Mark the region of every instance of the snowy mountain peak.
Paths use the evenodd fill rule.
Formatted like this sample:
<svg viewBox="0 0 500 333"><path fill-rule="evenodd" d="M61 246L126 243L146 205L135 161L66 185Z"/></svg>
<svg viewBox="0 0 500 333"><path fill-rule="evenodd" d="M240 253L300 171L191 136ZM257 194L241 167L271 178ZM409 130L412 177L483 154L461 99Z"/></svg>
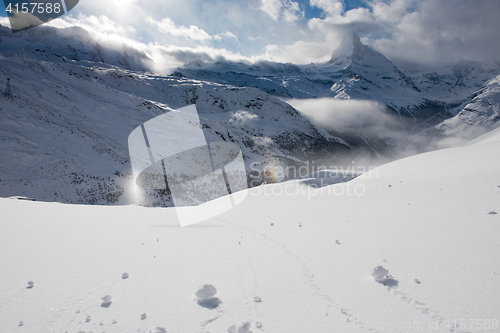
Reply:
<svg viewBox="0 0 500 333"><path fill-rule="evenodd" d="M320 64L298 65L266 61L252 64L245 64L227 61L214 63L199 61L189 63L177 69L174 75L188 78L238 86L255 87L272 95L288 98L307 98L330 97L342 99L360 99L375 100L383 103L395 110L419 105L423 102L419 90L412 81L389 60L380 53L363 44L357 34L351 33L343 39L329 62Z"/></svg>
<svg viewBox="0 0 500 333"><path fill-rule="evenodd" d="M346 60L352 60L354 54L358 54L358 59L362 52L364 48L368 48L363 44L361 42L358 33L352 33L345 36L344 37L339 45L333 53L329 62L331 65L339 61Z"/></svg>
<svg viewBox="0 0 500 333"><path fill-rule="evenodd" d="M362 99L377 100L382 102L395 110L405 109L422 104L422 97L420 95L420 91L410 78L401 71L388 59L382 54L363 44L360 39L359 35L354 32L345 36L338 47L333 53L330 61L326 64L325 71L329 72L334 81L330 89L334 97L342 99Z"/></svg>
<svg viewBox="0 0 500 333"><path fill-rule="evenodd" d="M337 48L333 53L331 58L328 64L342 65L346 66L351 63L355 63L372 62L375 60L377 61L388 62L393 66L391 62L381 54L373 50L367 46L362 43L358 34L356 33L352 33L345 36Z"/></svg>

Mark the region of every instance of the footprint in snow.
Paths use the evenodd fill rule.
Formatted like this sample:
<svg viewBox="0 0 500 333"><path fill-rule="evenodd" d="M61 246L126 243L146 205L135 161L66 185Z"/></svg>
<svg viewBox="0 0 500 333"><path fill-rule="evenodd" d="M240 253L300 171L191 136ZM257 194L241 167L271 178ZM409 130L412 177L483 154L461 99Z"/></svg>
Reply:
<svg viewBox="0 0 500 333"><path fill-rule="evenodd" d="M256 296L253 298L254 302L262 302L262 301L261 297L257 296Z"/></svg>
<svg viewBox="0 0 500 333"><path fill-rule="evenodd" d="M156 327L156 329L155 333L167 333L167 330L165 328L161 327Z"/></svg>
<svg viewBox="0 0 500 333"><path fill-rule="evenodd" d="M228 333L252 333L251 329L250 331L251 323L249 322L243 322L240 326L234 325L230 326L227 330Z"/></svg>
<svg viewBox="0 0 500 333"><path fill-rule="evenodd" d="M122 275L122 279L126 279L129 278L129 274L127 273L123 273Z"/></svg>
<svg viewBox="0 0 500 333"><path fill-rule="evenodd" d="M209 309L214 309L216 308L222 303L218 297L207 297L209 298L198 299L197 302L199 306Z"/></svg>
<svg viewBox="0 0 500 333"><path fill-rule="evenodd" d="M28 284L27 289L32 289L34 286L34 282L33 281L29 281Z"/></svg>
<svg viewBox="0 0 500 333"><path fill-rule="evenodd" d="M197 304L205 308L212 309L213 309L217 308L221 302L219 298L215 296L217 292L216 288L212 285L210 284L206 284L199 288L197 292L195 292L195 296L197 297Z"/></svg>
<svg viewBox="0 0 500 333"><path fill-rule="evenodd" d="M140 318L141 320L145 320L147 317L146 313L142 313L144 314L141 314Z"/></svg>
<svg viewBox="0 0 500 333"><path fill-rule="evenodd" d="M389 287L397 287L399 282L392 277L393 276L389 274L389 271L379 264L378 266L373 267L371 271L371 275L374 279L374 280L383 285Z"/></svg>
<svg viewBox="0 0 500 333"><path fill-rule="evenodd" d="M109 295L107 295L105 296L100 299L104 302L101 303L101 307L105 308L109 308L110 304L111 306L112 301L111 300L111 296Z"/></svg>
<svg viewBox="0 0 500 333"><path fill-rule="evenodd" d="M217 291L217 289L212 285L210 284L206 284L199 288L197 292L195 292L195 296L199 299L201 299L211 297L216 295Z"/></svg>
<svg viewBox="0 0 500 333"><path fill-rule="evenodd" d="M491 211L487 213L490 215L495 215L498 213L495 211Z"/></svg>

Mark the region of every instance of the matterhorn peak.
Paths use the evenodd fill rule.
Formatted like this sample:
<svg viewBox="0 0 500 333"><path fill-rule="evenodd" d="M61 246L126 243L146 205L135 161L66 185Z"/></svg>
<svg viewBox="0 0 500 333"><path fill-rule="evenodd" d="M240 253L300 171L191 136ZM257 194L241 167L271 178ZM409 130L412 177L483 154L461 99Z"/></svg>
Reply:
<svg viewBox="0 0 500 333"><path fill-rule="evenodd" d="M362 43L358 34L354 32L349 33L345 34L339 46L335 49L329 62L331 64L339 64L345 62L358 62L370 56L375 56L379 52L374 51Z"/></svg>

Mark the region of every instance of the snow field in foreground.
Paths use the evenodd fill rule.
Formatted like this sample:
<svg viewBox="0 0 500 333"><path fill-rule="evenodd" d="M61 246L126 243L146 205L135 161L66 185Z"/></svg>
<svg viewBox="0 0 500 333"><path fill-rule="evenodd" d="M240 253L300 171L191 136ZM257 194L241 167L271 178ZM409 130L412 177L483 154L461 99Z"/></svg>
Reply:
<svg viewBox="0 0 500 333"><path fill-rule="evenodd" d="M2 217L0 221L0 332L134 332L362 332L372 328L374 332L498 332L500 269L500 216L488 212L500 210L500 141L493 137L473 145L418 155L385 165L338 187L360 184L365 188L363 196L333 195L328 186L315 190L314 195L275 195L253 188L245 201L234 209L200 224L181 229L176 223L174 210L133 206L111 207L67 205L0 198ZM379 265L389 271L391 283L377 283L371 275L371 269ZM218 298L218 307L201 307L197 298ZM265 186L275 187L301 184L292 182ZM104 302L111 302L108 307L101 306Z"/></svg>

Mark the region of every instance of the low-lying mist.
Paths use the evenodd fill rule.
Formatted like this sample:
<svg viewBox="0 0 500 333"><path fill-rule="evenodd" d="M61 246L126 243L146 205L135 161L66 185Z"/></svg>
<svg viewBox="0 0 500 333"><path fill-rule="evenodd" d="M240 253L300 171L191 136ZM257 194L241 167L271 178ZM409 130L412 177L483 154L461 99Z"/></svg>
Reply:
<svg viewBox="0 0 500 333"><path fill-rule="evenodd" d="M389 161L428 151L457 146L466 142L466 138L454 137L446 137L434 128L422 128L417 131L410 130L408 126L408 119L403 120L396 114L389 112L385 105L375 101L363 100L342 100L331 98L318 98L316 99L290 99L285 101L299 111L315 125L325 130L332 135L341 135L358 136L364 140L375 137L384 141L389 148L382 151L376 151L377 159L370 156L358 159L369 163L379 165Z"/></svg>

